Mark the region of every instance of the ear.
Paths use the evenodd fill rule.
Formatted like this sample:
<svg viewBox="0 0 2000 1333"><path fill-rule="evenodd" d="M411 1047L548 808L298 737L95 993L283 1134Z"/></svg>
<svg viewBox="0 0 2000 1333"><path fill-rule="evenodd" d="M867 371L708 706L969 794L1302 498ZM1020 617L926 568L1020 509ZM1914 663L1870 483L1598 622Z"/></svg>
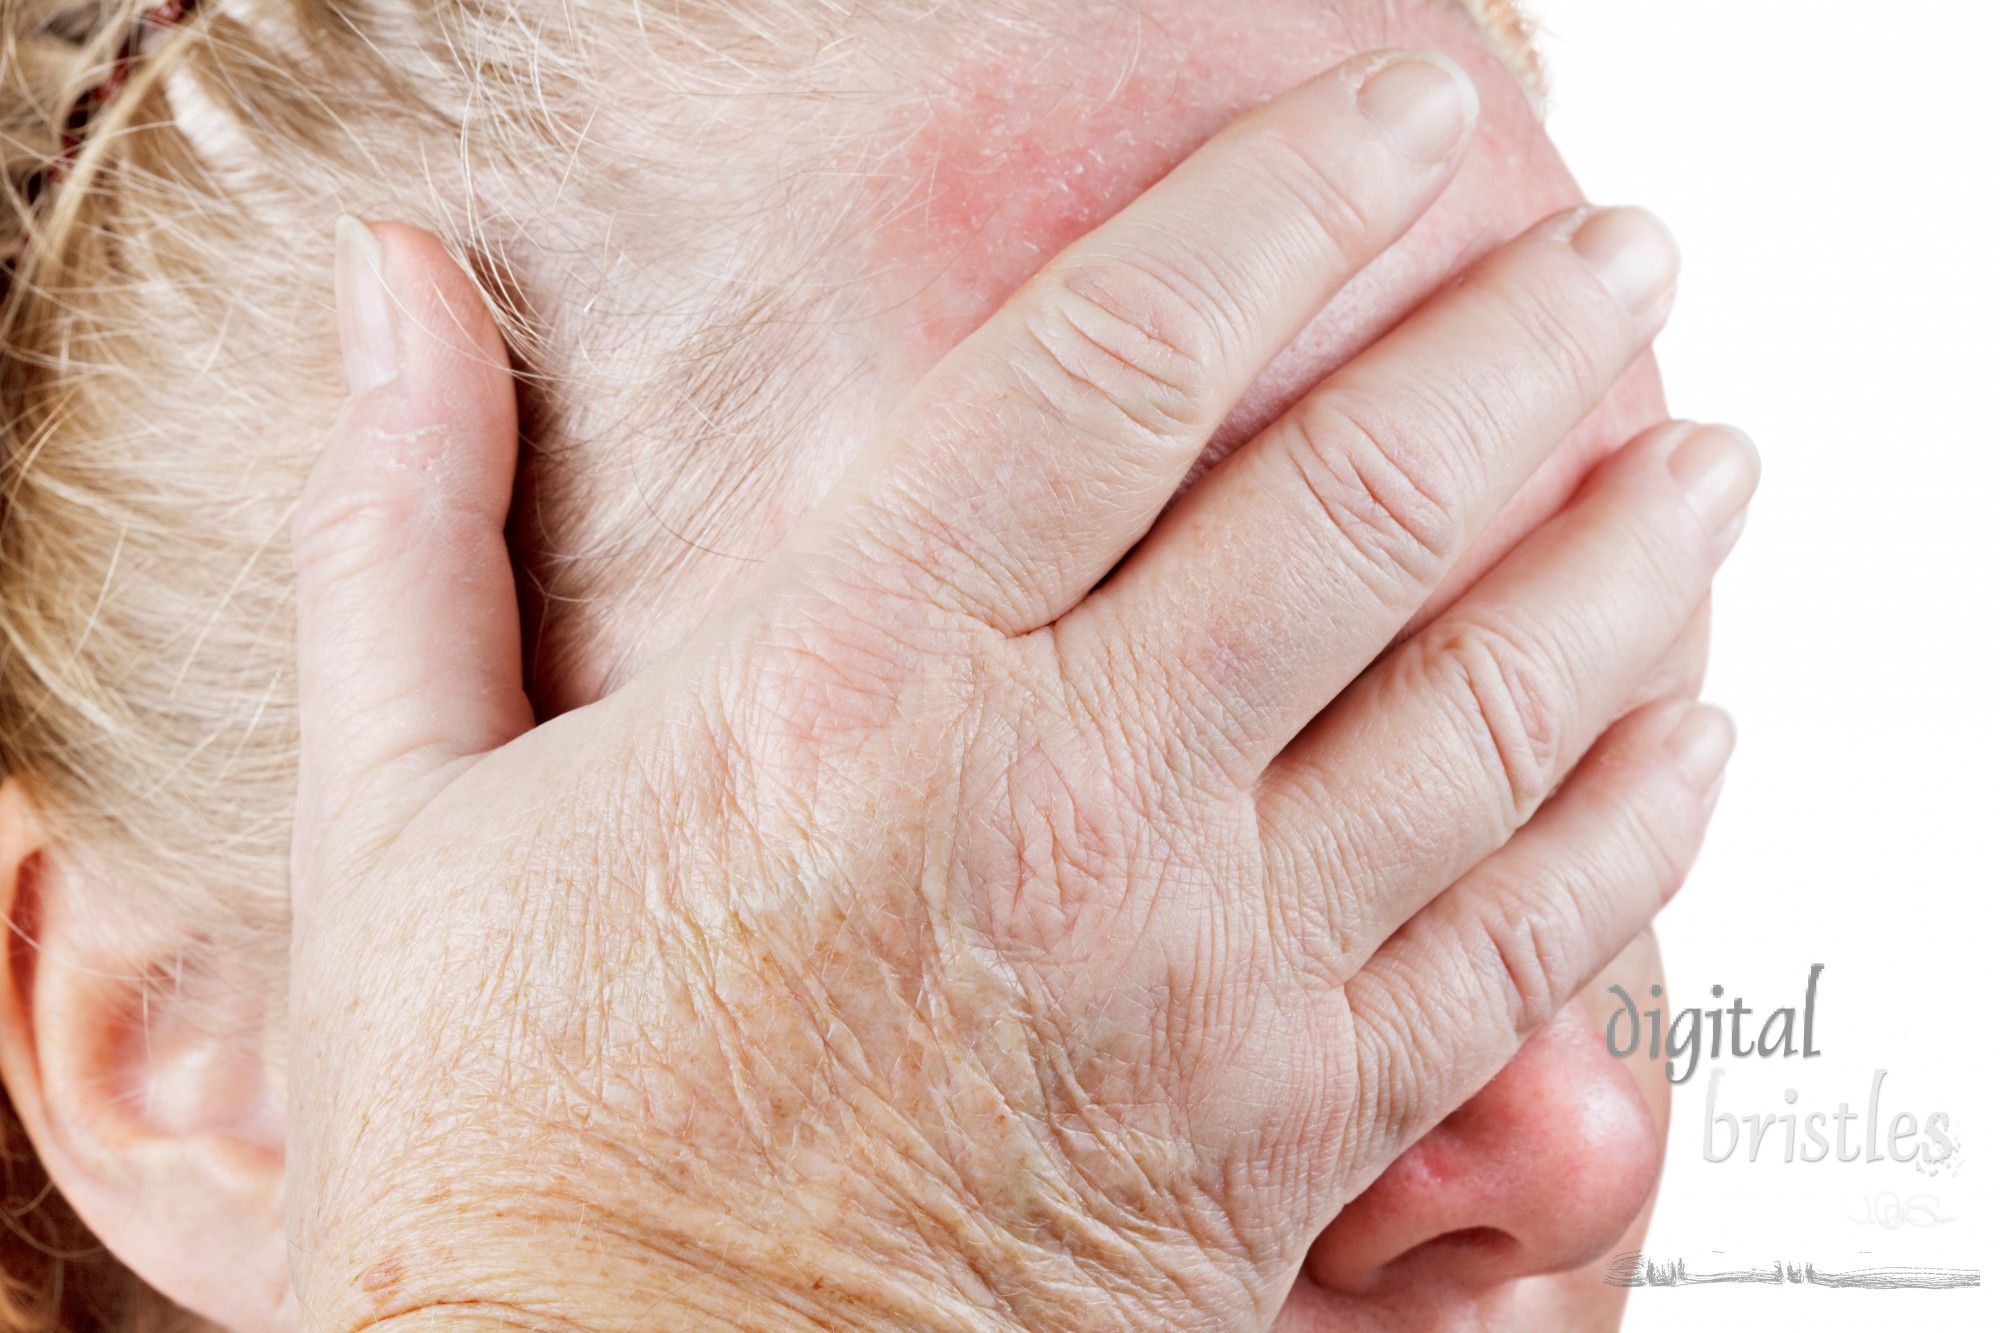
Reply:
<svg viewBox="0 0 2000 1333"><path fill-rule="evenodd" d="M283 1118L266 1065L255 999L158 982L178 975L174 953L161 947L160 934L115 929L125 893L112 894L73 858L56 854L18 780L0 783L0 909L12 929L0 959L0 1076L48 1176L99 1240L140 1279L193 1313L240 1333L291 1333L298 1321L290 1298L283 1224Z"/></svg>

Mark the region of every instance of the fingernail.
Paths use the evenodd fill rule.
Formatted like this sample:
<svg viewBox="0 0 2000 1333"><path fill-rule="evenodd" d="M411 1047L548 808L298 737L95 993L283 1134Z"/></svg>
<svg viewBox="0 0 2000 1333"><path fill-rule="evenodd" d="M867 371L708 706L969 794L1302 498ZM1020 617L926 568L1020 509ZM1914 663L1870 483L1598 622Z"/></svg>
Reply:
<svg viewBox="0 0 2000 1333"><path fill-rule="evenodd" d="M1675 448L1668 460L1668 467L1689 502L1718 538L1725 535L1747 504L1758 483L1760 468L1756 449L1745 434L1728 426L1705 426L1692 432Z"/></svg>
<svg viewBox="0 0 2000 1333"><path fill-rule="evenodd" d="M401 371L394 303L385 282L386 254L381 242L363 222L344 214L336 222L336 292L339 330L345 372L351 394L361 395L395 380Z"/></svg>
<svg viewBox="0 0 2000 1333"><path fill-rule="evenodd" d="M1677 246L1661 221L1643 209L1623 207L1595 211L1571 236L1570 245L1631 316L1642 318L1652 315L1672 292L1681 263Z"/></svg>
<svg viewBox="0 0 2000 1333"><path fill-rule="evenodd" d="M1735 743L1735 729L1729 716L1720 709L1700 702L1689 706L1666 740L1666 748L1688 784L1706 797L1718 782Z"/></svg>
<svg viewBox="0 0 2000 1333"><path fill-rule="evenodd" d="M1455 63L1440 55L1425 54L1403 57L1370 75L1356 96L1359 107L1407 161L1420 166L1435 165L1445 159L1459 146L1478 111L1478 95L1468 75Z"/></svg>

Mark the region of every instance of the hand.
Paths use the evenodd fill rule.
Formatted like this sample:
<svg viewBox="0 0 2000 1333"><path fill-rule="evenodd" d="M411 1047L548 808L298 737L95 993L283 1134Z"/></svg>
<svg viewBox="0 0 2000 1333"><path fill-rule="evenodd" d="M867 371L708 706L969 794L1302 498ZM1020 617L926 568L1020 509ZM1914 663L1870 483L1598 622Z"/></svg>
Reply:
<svg viewBox="0 0 2000 1333"><path fill-rule="evenodd" d="M1154 522L1225 409L1316 308L1418 215L1452 172L1471 109L1462 77L1366 58L1306 84L1232 126L1126 211L1064 253L926 379L760 578L680 649L613 696L537 727L521 688L517 616L504 537L516 432L504 350L468 281L423 233L387 225L343 254L342 329L355 391L297 514L303 760L297 837L288 1195L301 1301L325 1329L444 1320L581 1327L1254 1327L1269 1323L1312 1237L1400 1151L1495 1072L1523 1038L1644 925L1685 874L1727 749L1728 725L1700 706L1625 707L1697 612L1755 478L1748 448L1733 434L1669 425L1639 438L1435 623L1383 652L1482 525L1657 331L1674 274L1671 244L1643 213L1582 211L1533 229L1348 365Z"/></svg>

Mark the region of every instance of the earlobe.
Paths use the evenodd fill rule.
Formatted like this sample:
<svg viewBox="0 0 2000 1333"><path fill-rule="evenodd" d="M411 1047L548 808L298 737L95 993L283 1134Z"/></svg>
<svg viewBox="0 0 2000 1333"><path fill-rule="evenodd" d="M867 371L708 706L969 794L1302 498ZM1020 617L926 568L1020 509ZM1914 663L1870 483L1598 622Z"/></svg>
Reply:
<svg viewBox="0 0 2000 1333"><path fill-rule="evenodd" d="M176 942L165 922L132 919L129 896L54 848L20 782L0 783L0 905L9 925L7 949L0 951L0 1075L49 1178L103 1245L151 1287L194 1313L232 1330L286 1333L297 1323L288 1290L282 1211L283 1123L265 1071L255 985L224 987L178 971Z"/></svg>

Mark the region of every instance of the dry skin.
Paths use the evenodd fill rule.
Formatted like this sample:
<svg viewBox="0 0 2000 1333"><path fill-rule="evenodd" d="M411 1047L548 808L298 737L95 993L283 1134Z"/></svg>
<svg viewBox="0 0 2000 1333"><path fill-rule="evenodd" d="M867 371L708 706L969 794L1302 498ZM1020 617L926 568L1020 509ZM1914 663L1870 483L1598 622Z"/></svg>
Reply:
<svg viewBox="0 0 2000 1333"><path fill-rule="evenodd" d="M897 203L851 188L886 151L882 127L909 123L925 70L1018 50L1023 32L1073 37L1088 5L917 0L563 0L538 7L483 0L406 7L344 0L213 0L177 31L150 33L131 80L94 121L66 177L31 204L28 182L61 152L63 120L153 0L0 0L0 147L7 177L0 254L23 252L0 317L0 769L26 786L60 856L97 868L106 956L131 958L150 986L211 999L212 1023L257 1047L269 1041L286 939L286 871L295 762L288 516L342 389L330 307L332 216L399 217L438 232L485 285L523 376L528 469L516 536L531 556L534 680L577 677L599 627L621 614L614 587L672 585L692 559L729 551L821 478L812 451L820 382L840 379L846 290L824 278L853 239L895 225ZM53 1194L8 1112L6 1214L0 1221L0 1330L170 1326L180 1317L98 1255ZM1527 28L1503 0L1462 0L1530 88L1542 77ZM685 184L674 209L630 217L633 176L656 170L664 142ZM642 333L657 354L637 377L608 350ZM522 292L564 293L537 309ZM543 689L545 710L576 702Z"/></svg>

